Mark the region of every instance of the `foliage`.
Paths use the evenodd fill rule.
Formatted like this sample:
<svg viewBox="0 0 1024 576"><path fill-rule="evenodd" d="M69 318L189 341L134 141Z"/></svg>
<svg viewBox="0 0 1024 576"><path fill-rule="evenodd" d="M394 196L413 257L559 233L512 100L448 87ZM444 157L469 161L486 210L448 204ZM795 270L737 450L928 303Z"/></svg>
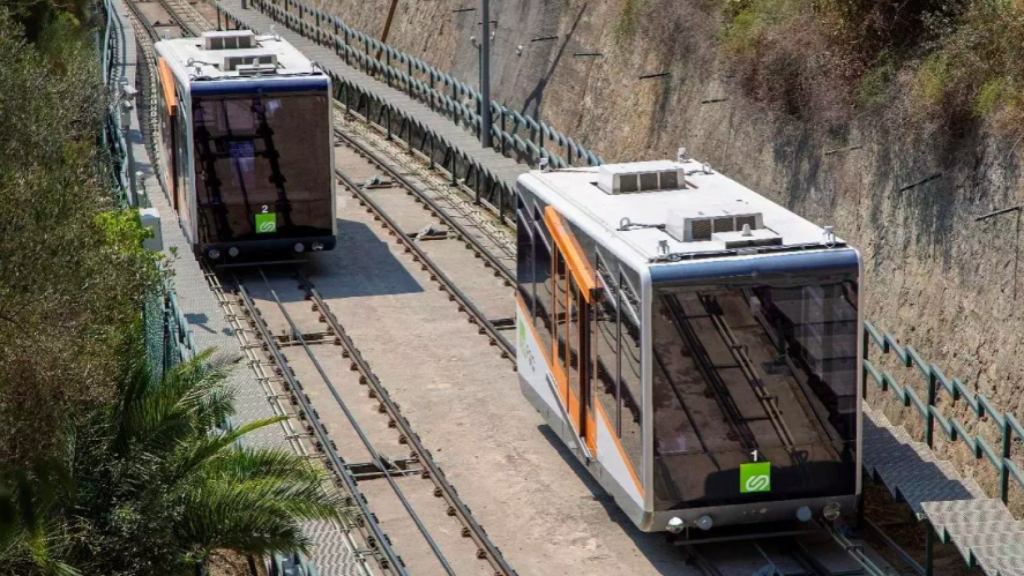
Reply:
<svg viewBox="0 0 1024 576"><path fill-rule="evenodd" d="M1024 69L1020 66L1024 58L1024 2L975 0L958 21L958 26L936 43L936 50L924 60L916 75L915 86L919 104L934 115L975 115L995 118L1016 131L1024 117L1024 105L1020 95L1024 85Z"/></svg>
<svg viewBox="0 0 1024 576"><path fill-rule="evenodd" d="M8 12L0 10L0 131L0 196L5 200L0 215L0 313L0 426L6 433L0 437L0 465L19 466L38 459L56 447L56 434L40 430L40 422L53 423L86 416L112 396L117 340L138 317L143 295L159 280L151 257L138 246L141 229L134 214L115 210L97 140L104 108L103 92L91 36L72 14L55 15L36 34L36 44L29 43ZM24 13L27 4L14 5Z"/></svg>
<svg viewBox="0 0 1024 576"><path fill-rule="evenodd" d="M0 574L39 575L90 573L118 576L167 576L192 574L195 562L207 559L216 549L251 554L304 550L307 542L299 527L299 521L338 519L338 502L324 490L324 476L303 459L290 453L249 447L237 443L245 434L278 421L270 419L235 428L227 424L234 412L232 391L225 385L223 367L205 354L167 374L163 381L155 381L143 361L126 360L119 372L117 393L107 409L62 435L62 460L29 477L22 475L17 494L33 494L32 498L14 497L14 503L27 502L27 521L17 521L0 548ZM144 358L137 338L131 338L121 358ZM0 522L5 509L0 498Z"/></svg>
<svg viewBox="0 0 1024 576"><path fill-rule="evenodd" d="M866 71L861 78L857 91L857 100L860 104L870 107L881 105L885 100L890 88L891 83L896 74L897 70L895 63L886 51L878 57L878 62Z"/></svg>
<svg viewBox="0 0 1024 576"><path fill-rule="evenodd" d="M803 114L810 110L817 110L820 116L830 111L830 102L814 100L833 95L820 89L822 82L847 82L843 76L843 54L828 43L820 13L815 10L813 0L745 0L727 3L726 9L729 20L723 34L723 45L742 86L755 100L780 105L790 114Z"/></svg>

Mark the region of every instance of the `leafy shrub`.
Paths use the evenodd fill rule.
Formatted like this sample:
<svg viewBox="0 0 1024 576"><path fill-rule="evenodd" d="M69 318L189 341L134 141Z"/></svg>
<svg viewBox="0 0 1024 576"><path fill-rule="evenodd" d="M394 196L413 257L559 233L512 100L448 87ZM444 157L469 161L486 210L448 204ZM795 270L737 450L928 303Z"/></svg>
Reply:
<svg viewBox="0 0 1024 576"><path fill-rule="evenodd" d="M961 66L948 55L935 56L937 50L959 38L958 58L970 59L969 53L993 38L995 28L1006 26L1005 14L1007 3L984 0L726 0L724 7L727 23L722 43L745 90L757 100L782 107L785 111L830 121L846 119L855 107L883 105L902 69L918 66L916 91L922 103L935 108L948 107L951 96L972 102L980 93L981 83L973 87L968 95L950 95L945 88L963 85ZM1002 105L1008 91L991 88L976 109ZM991 16L987 21L978 12ZM1000 14L991 18L993 9Z"/></svg>
<svg viewBox="0 0 1024 576"><path fill-rule="evenodd" d="M994 118L1007 127L1017 124L1024 118L1020 94L1024 86L1024 68L1020 65L1024 58L1024 4L1019 3L976 0L957 21L954 29L937 41L935 51L924 59L917 72L915 80L915 93L921 106L935 115L969 115Z"/></svg>
<svg viewBox="0 0 1024 576"><path fill-rule="evenodd" d="M0 10L0 135L0 195L5 200L0 215L0 358L0 426L6 431L0 439L0 464L22 465L54 447L53 427L73 415L84 416L113 394L111 375L116 364L116 346L122 332L137 320L143 296L156 278L155 270L139 249L126 248L134 239L126 235L133 214L116 214L98 141L104 104L98 61L89 29L70 13L55 14L36 31L34 45L8 13Z"/></svg>
<svg viewBox="0 0 1024 576"><path fill-rule="evenodd" d="M864 73L860 81L857 91L857 101L862 105L869 107L879 106L884 102L888 93L893 79L897 71L897 67L886 51L879 56L878 62Z"/></svg>

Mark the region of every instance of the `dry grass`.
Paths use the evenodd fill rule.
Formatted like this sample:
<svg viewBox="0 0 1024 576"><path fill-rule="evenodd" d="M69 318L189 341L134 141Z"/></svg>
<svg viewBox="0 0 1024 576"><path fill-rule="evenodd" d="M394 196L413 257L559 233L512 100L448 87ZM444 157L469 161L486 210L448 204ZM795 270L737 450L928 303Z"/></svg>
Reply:
<svg viewBox="0 0 1024 576"><path fill-rule="evenodd" d="M758 101L812 121L841 122L859 110L882 106L906 106L916 120L949 124L983 118L1007 129L1019 126L1024 117L1024 68L1020 64L1024 57L1024 0L726 0L723 49L745 92Z"/></svg>

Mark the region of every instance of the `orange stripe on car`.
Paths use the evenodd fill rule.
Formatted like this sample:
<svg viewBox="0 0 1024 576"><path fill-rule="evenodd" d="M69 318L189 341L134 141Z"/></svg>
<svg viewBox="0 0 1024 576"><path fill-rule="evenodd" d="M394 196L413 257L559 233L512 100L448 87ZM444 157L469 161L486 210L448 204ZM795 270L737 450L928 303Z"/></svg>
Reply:
<svg viewBox="0 0 1024 576"><path fill-rule="evenodd" d="M598 285L596 273L585 256L575 237L567 227L563 219L553 207L549 206L545 208L544 217L546 223L558 248L562 253L571 272L582 292L584 297L588 302L592 301L594 295L598 293Z"/></svg>
<svg viewBox="0 0 1024 576"><path fill-rule="evenodd" d="M174 82L173 75L164 59L161 56L158 60L158 67L161 85L167 107L168 116L174 116L175 108L177 104L176 96L174 88Z"/></svg>

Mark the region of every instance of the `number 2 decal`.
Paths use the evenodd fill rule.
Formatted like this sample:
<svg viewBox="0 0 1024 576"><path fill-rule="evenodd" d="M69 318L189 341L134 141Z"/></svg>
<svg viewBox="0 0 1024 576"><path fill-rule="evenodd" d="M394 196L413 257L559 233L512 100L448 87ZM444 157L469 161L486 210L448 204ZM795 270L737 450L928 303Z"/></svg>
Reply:
<svg viewBox="0 0 1024 576"><path fill-rule="evenodd" d="M262 205L261 208L261 212L265 214L268 213L269 213L269 209L267 205Z"/></svg>

